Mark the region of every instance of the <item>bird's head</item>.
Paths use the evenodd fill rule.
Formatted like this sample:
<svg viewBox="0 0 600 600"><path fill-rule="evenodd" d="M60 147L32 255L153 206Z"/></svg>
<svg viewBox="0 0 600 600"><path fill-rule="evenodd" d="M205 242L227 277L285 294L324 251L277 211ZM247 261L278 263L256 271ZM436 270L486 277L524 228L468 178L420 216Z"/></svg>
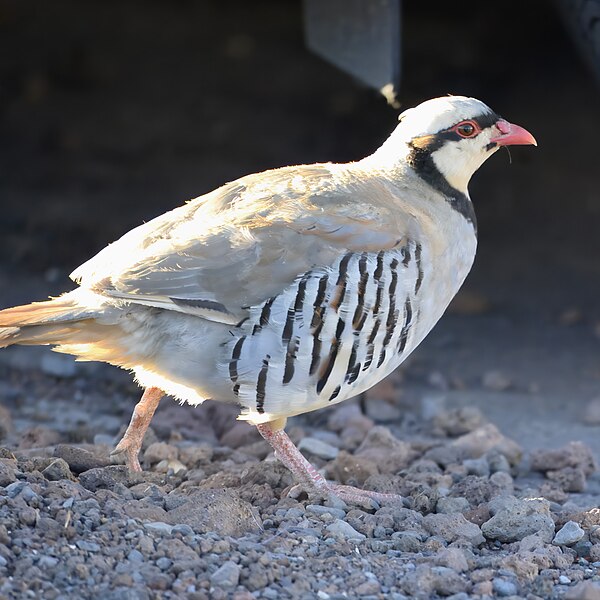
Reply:
<svg viewBox="0 0 600 600"><path fill-rule="evenodd" d="M503 119L482 102L476 99L462 96L449 96L431 99L400 114L398 127L377 153L387 162L395 154L397 160L404 160L424 179L448 195L452 195L453 190L466 195L469 181L477 169L502 146L537 144L534 138L527 130Z"/></svg>

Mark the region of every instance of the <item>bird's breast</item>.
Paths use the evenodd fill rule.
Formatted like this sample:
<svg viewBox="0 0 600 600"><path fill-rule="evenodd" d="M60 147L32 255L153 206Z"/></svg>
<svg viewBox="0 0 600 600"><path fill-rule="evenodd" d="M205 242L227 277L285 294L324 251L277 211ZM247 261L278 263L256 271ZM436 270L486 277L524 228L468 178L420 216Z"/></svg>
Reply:
<svg viewBox="0 0 600 600"><path fill-rule="evenodd" d="M397 249L375 252L346 252L331 266L315 268L302 275L288 288L250 309L250 315L225 345L222 366L223 375L229 378L232 389L243 409L242 417L256 423L311 411L354 396L371 387L398 366L423 339L440 317L462 283L472 263L475 247L458 235L455 240L434 244L421 240L406 240Z"/></svg>

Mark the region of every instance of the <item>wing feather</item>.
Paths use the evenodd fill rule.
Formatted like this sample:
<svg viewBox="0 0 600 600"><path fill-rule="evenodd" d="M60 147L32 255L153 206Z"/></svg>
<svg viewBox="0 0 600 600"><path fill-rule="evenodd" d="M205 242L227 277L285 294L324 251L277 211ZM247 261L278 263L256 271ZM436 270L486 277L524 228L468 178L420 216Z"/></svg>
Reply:
<svg viewBox="0 0 600 600"><path fill-rule="evenodd" d="M340 254L347 251L372 251L396 247L414 223L414 217L394 204L393 193L384 182L361 180L342 165L313 165L279 169L242 178L165 214L131 231L76 270L71 277L82 285L108 297L183 312L223 323L235 324L247 316L247 308L279 293L301 275L316 266L333 264ZM371 202L377 194L377 204ZM374 205L382 208L374 212Z"/></svg>

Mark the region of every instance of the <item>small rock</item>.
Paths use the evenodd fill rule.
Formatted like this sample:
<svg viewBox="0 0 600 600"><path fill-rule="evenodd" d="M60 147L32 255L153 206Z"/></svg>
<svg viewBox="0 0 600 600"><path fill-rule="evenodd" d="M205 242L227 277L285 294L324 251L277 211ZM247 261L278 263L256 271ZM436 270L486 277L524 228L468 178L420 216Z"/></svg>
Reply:
<svg viewBox="0 0 600 600"><path fill-rule="evenodd" d="M370 580L371 581L366 581L359 585L355 588L354 592L358 598L371 597L376 596L381 592L381 587L378 581Z"/></svg>
<svg viewBox="0 0 600 600"><path fill-rule="evenodd" d="M137 549L133 549L128 553L127 558L130 562L137 563L141 563L144 561L144 557L142 553L138 550Z"/></svg>
<svg viewBox="0 0 600 600"><path fill-rule="evenodd" d="M164 460L169 461L178 459L178 450L176 447L164 442L154 442L148 446L144 453L144 461L150 464L154 464L159 463Z"/></svg>
<svg viewBox="0 0 600 600"><path fill-rule="evenodd" d="M370 430L359 447L355 452L355 456L369 460L375 463L381 473L396 473L409 465L415 454L409 444L394 437L388 428L383 426L374 426Z"/></svg>
<svg viewBox="0 0 600 600"><path fill-rule="evenodd" d="M363 534L358 532L348 523L339 519L337 519L325 528L328 533L333 537L352 540L361 540L367 537Z"/></svg>
<svg viewBox="0 0 600 600"><path fill-rule="evenodd" d="M173 529L173 525L164 522L158 521L153 522L144 523L144 527L148 532L152 532L157 533L163 535L170 535Z"/></svg>
<svg viewBox="0 0 600 600"><path fill-rule="evenodd" d="M56 458L42 471L42 475L47 479L51 481L59 481L63 479L73 479L69 466L66 461L61 458Z"/></svg>
<svg viewBox="0 0 600 600"><path fill-rule="evenodd" d="M175 508L168 513L170 521L174 524L187 524L197 532L204 533L211 531L216 532L221 535L228 535L234 537L240 537L246 533L258 531L262 528L261 520L251 504L241 499L230 489L209 489L205 490L198 490L186 497L185 502Z"/></svg>
<svg viewBox="0 0 600 600"><path fill-rule="evenodd" d="M549 504L546 500L534 499L518 500L512 496L496 497L489 504L493 516L481 526L481 530L487 539L497 539L502 542L512 542L521 540L528 535L537 534L543 539L549 542L554 534L554 522L549 513Z"/></svg>
<svg viewBox="0 0 600 600"><path fill-rule="evenodd" d="M475 459L467 459L463 461L463 466L465 467L468 474L472 474L477 476L486 477L490 476L490 467L488 462L485 456Z"/></svg>
<svg viewBox="0 0 600 600"><path fill-rule="evenodd" d="M85 488L93 492L99 489L112 489L119 485L124 485L129 486L142 480L143 475L136 473L130 473L125 465L111 465L106 467L91 469L80 474L79 479L80 484Z"/></svg>
<svg viewBox="0 0 600 600"><path fill-rule="evenodd" d="M561 546L569 546L574 544L581 540L584 537L585 533L578 523L569 520L556 534L552 542L554 545Z"/></svg>
<svg viewBox="0 0 600 600"><path fill-rule="evenodd" d="M585 491L587 482L586 481L586 475L584 471L581 467L565 467L559 470L546 471L546 477L557 485L559 489L561 489L565 492L575 492L579 493Z"/></svg>
<svg viewBox="0 0 600 600"><path fill-rule="evenodd" d="M436 561L439 565L447 567L459 573L466 571L469 569L468 562L462 550L458 548L449 547L439 551L436 557Z"/></svg>
<svg viewBox="0 0 600 600"><path fill-rule="evenodd" d="M306 505L306 512L314 514L320 516L324 514L329 514L338 519L344 519L347 513L342 509L336 508L320 505Z"/></svg>
<svg viewBox="0 0 600 600"><path fill-rule="evenodd" d="M38 514L36 510L31 507L26 507L18 511L18 518L20 522L27 526L34 526L38 518Z"/></svg>
<svg viewBox="0 0 600 600"><path fill-rule="evenodd" d="M560 575L558 579L559 583L559 584L566 585L570 584L571 583L571 579L568 577L564 575Z"/></svg>
<svg viewBox="0 0 600 600"><path fill-rule="evenodd" d="M498 596L502 597L515 596L517 593L517 587L515 583L501 578L493 578L492 583L493 590Z"/></svg>
<svg viewBox="0 0 600 600"><path fill-rule="evenodd" d="M304 437L298 445L298 449L302 451L309 456L315 456L327 460L332 460L336 458L339 452L339 449L321 440L311 437Z"/></svg>
<svg viewBox="0 0 600 600"><path fill-rule="evenodd" d="M178 534L184 537L194 535L194 532L192 528L187 525L183 524L178 524L173 526L172 531L174 535Z"/></svg>
<svg viewBox="0 0 600 600"><path fill-rule="evenodd" d="M538 535L537 534L534 534L523 537L520 541L519 544L519 552L532 552L539 549L544 548L547 542Z"/></svg>
<svg viewBox="0 0 600 600"><path fill-rule="evenodd" d="M210 578L210 582L212 586L227 589L233 589L238 585L240 576L240 566L236 563L232 561L227 561L213 573Z"/></svg>
<svg viewBox="0 0 600 600"><path fill-rule="evenodd" d="M454 440L446 450L454 448L458 450L464 459L469 458L478 458L491 451L495 450L504 455L511 464L517 464L521 458L522 450L518 444L501 433L495 425L489 423L481 427Z"/></svg>
<svg viewBox="0 0 600 600"><path fill-rule="evenodd" d="M482 378L482 384L484 388L493 391L500 392L509 389L512 385L512 381L506 374L499 370L492 370L485 373Z"/></svg>
<svg viewBox="0 0 600 600"><path fill-rule="evenodd" d="M453 514L429 514L423 520L423 525L428 532L432 535L438 535L447 542L451 543L457 540L463 540L468 542L474 546L477 546L485 541L480 528L475 524L467 521L461 513L455 513Z"/></svg>
<svg viewBox="0 0 600 600"><path fill-rule="evenodd" d="M567 591L564 597L567 600L600 600L600 584L597 582L587 581L583 581Z"/></svg>
<svg viewBox="0 0 600 600"><path fill-rule="evenodd" d="M464 592L467 586L467 582L451 568L440 566L435 566L431 568L431 572L433 581L433 589L440 595L446 596Z"/></svg>
<svg viewBox="0 0 600 600"><path fill-rule="evenodd" d="M465 497L443 497L438 500L436 507L436 512L442 514L463 513L471 508L469 502Z"/></svg>
<svg viewBox="0 0 600 600"><path fill-rule="evenodd" d="M539 450L532 452L531 459L531 469L543 472L560 470L568 467L577 468L581 468L586 476L590 475L597 469L593 453L590 448L582 442L577 441L569 443L561 448L554 450Z"/></svg>
<svg viewBox="0 0 600 600"><path fill-rule="evenodd" d="M327 464L325 470L328 477L343 484L358 486L363 486L365 482L369 477L379 474L379 468L373 461L364 457L356 456L341 450L335 460Z"/></svg>
<svg viewBox="0 0 600 600"><path fill-rule="evenodd" d="M423 544L421 540L421 536L417 533L412 531L401 531L393 534L392 538L394 541L394 548L403 552L407 552L416 553L421 551L423 547Z"/></svg>
<svg viewBox="0 0 600 600"><path fill-rule="evenodd" d="M211 462L213 455L213 448L207 444L200 444L202 445L186 446L179 448L179 459L190 468L194 468L200 465L205 465Z"/></svg>
<svg viewBox="0 0 600 600"><path fill-rule="evenodd" d="M173 563L169 558L165 557L162 557L156 560L156 564L162 571L166 571L167 570L171 567Z"/></svg>
<svg viewBox="0 0 600 600"><path fill-rule="evenodd" d="M16 482L16 461L8 459L0 459L0 487L5 487Z"/></svg>
<svg viewBox="0 0 600 600"><path fill-rule="evenodd" d="M176 459L170 460L163 460L154 466L154 470L159 473L171 474L174 475L181 474L188 470L186 466L180 461Z"/></svg>
<svg viewBox="0 0 600 600"><path fill-rule="evenodd" d="M101 546L97 543L86 540L78 540L75 545L80 549L87 552L100 552Z"/></svg>
<svg viewBox="0 0 600 600"><path fill-rule="evenodd" d="M509 463L506 457L502 454L496 450L492 450L485 455L491 472L493 473L500 472L510 473L511 468Z"/></svg>
<svg viewBox="0 0 600 600"><path fill-rule="evenodd" d="M67 462L70 468L75 474L79 474L94 468L100 468L110 465L110 461L108 457L97 454L86 449L64 444L58 444L54 451L54 456L62 459Z"/></svg>
<svg viewBox="0 0 600 600"><path fill-rule="evenodd" d="M433 424L436 429L445 434L453 437L463 435L476 429L485 424L485 418L479 409L475 407L460 407L452 409L442 410L433 417Z"/></svg>
<svg viewBox="0 0 600 600"><path fill-rule="evenodd" d="M51 569L55 567L59 562L58 558L51 556L40 556L37 565L41 570L47 569Z"/></svg>

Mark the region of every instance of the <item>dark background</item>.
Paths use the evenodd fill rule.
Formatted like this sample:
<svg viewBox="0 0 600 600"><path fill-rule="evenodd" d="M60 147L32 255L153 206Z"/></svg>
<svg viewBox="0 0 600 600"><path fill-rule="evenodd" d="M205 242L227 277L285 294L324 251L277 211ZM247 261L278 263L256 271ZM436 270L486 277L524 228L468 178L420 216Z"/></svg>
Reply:
<svg viewBox="0 0 600 600"><path fill-rule="evenodd" d="M244 174L289 164L358 159L373 151L393 129L397 114L378 96L308 52L303 43L301 2L254 2L149 1L1 0L0 11L0 306L40 299L72 287L66 275L80 263L137 224ZM537 137L539 148L511 148L512 165L506 153L499 153L476 174L470 190L479 218L480 252L462 300L417 353L408 368L405 398L418 391L442 390L452 402L479 403L515 435L548 416L542 436L597 437L597 428L578 429L586 403L600 395L600 151L600 96L550 2L406 2L403 8L403 75L400 99L404 107L447 93L475 95L509 120L526 127ZM507 390L489 390L480 383L486 372L501 370L510 382Z"/></svg>

